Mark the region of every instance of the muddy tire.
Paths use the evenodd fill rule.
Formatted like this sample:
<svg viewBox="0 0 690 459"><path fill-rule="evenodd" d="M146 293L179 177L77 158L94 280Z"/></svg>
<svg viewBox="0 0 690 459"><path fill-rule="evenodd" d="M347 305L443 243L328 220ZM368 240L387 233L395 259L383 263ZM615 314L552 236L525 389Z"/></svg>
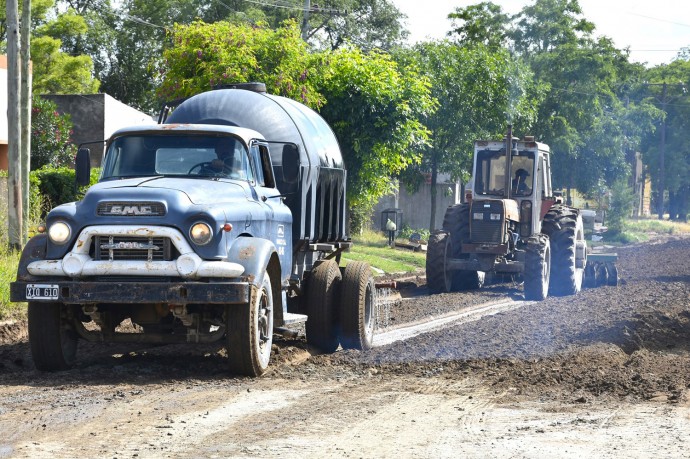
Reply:
<svg viewBox="0 0 690 459"><path fill-rule="evenodd" d="M470 204L466 203L448 207L444 217L443 226L443 230L449 233L453 249L452 258L465 259L469 259L469 254L462 254L462 243L470 240ZM485 273L480 271L460 270L453 271L451 288L456 291L478 289L484 285Z"/></svg>
<svg viewBox="0 0 690 459"><path fill-rule="evenodd" d="M584 231L581 217L576 209L560 205L554 205L545 216L542 226L542 233L548 235L551 243L551 254L552 260L550 286L549 294L557 296L563 296L576 294L581 290L584 276L584 265L578 268L577 253L577 245L584 246Z"/></svg>
<svg viewBox="0 0 690 459"><path fill-rule="evenodd" d="M339 340L337 327L338 319L337 309L341 283L341 274L337 263L331 260L326 260L317 265L312 272L309 279L309 285L307 293L307 310L308 318L306 324L306 333L307 343L325 353L332 353L338 348Z"/></svg>
<svg viewBox="0 0 690 459"><path fill-rule="evenodd" d="M430 236L427 248L426 265L426 272L427 286L431 293L446 293L451 291L452 283L452 271L447 270L447 262L450 258L452 253L452 243L449 234L444 231L437 231Z"/></svg>
<svg viewBox="0 0 690 459"><path fill-rule="evenodd" d="M343 272L341 284L341 299L340 318L341 334L340 341L344 349L369 350L372 346L375 323L375 286L369 263L355 261L348 263Z"/></svg>
<svg viewBox="0 0 690 459"><path fill-rule="evenodd" d="M606 263L608 276L607 279L606 285L611 286L617 286L618 284L618 271L616 265L613 263Z"/></svg>
<svg viewBox="0 0 690 459"><path fill-rule="evenodd" d="M28 329L31 352L36 368L42 371L58 371L70 369L75 362L78 343L78 336L67 317L67 306L60 303L42 303L28 302Z"/></svg>
<svg viewBox="0 0 690 459"><path fill-rule="evenodd" d="M525 300L534 301L539 301L543 300L548 296L550 280L551 259L550 240L544 235L538 235L530 238L527 244L525 258L524 285L524 294Z"/></svg>
<svg viewBox="0 0 690 459"><path fill-rule="evenodd" d="M265 372L269 365L273 336L273 297L270 276L266 273L258 290L250 305L227 305L227 348L229 369L231 373L249 376L260 376Z"/></svg>

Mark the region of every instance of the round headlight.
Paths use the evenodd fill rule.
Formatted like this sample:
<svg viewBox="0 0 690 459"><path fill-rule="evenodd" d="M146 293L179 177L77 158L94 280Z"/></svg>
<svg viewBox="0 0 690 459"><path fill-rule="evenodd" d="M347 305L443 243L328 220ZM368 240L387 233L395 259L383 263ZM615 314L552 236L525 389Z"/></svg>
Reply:
<svg viewBox="0 0 690 459"><path fill-rule="evenodd" d="M48 234L51 241L56 244L60 245L65 243L69 240L71 231L69 225L61 221L59 221L54 223L49 227Z"/></svg>
<svg viewBox="0 0 690 459"><path fill-rule="evenodd" d="M204 245L208 243L211 239L213 234L211 228L207 223L200 222L193 225L190 230L190 237L193 242L198 245Z"/></svg>

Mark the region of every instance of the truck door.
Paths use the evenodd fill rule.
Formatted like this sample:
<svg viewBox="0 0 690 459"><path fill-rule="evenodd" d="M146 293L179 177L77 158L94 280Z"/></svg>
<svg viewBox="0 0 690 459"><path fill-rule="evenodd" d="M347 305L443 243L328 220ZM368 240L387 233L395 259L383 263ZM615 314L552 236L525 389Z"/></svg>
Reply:
<svg viewBox="0 0 690 459"><path fill-rule="evenodd" d="M250 156L254 167L255 187L259 201L262 205L265 214L266 228L266 238L272 241L275 245L284 270L283 277L288 276L292 262L292 252L291 248L292 234L292 216L277 188L270 157L268 144L258 141L252 141L250 145Z"/></svg>

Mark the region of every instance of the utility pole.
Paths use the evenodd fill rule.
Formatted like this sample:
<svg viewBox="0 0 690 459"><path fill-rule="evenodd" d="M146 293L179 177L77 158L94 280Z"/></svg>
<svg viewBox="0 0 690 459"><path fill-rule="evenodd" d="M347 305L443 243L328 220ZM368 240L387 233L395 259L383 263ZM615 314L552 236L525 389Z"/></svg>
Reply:
<svg viewBox="0 0 690 459"><path fill-rule="evenodd" d="M309 26L309 15L311 7L310 0L304 0L303 20L301 34L302 39L306 42L308 38Z"/></svg>
<svg viewBox="0 0 690 459"><path fill-rule="evenodd" d="M665 154L666 132L666 115L667 93L667 85L665 81L662 85L662 92L661 107L664 114L661 127L659 151L659 165L660 169L659 176L659 220L663 220L664 214L665 175Z"/></svg>
<svg viewBox="0 0 690 459"><path fill-rule="evenodd" d="M20 32L21 44L20 48L21 62L20 120L21 128L20 170L23 208L23 216L21 228L21 241L22 245L26 243L28 238L29 214L29 177L30 169L31 133L32 81L32 74L30 66L30 41L31 11L31 0L23 0L22 7L21 27Z"/></svg>
<svg viewBox="0 0 690 459"><path fill-rule="evenodd" d="M22 209L22 197L20 155L21 140L20 135L20 90L19 33L18 0L7 0L6 7L7 23L8 85L7 91L8 110L8 227L9 247L15 251L21 249L22 241L21 233L23 216Z"/></svg>

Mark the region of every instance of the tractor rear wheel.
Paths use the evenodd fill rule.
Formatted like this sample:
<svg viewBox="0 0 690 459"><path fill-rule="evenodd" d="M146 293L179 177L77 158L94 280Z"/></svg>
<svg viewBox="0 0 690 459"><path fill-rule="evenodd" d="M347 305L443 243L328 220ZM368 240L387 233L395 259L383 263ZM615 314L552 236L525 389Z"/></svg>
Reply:
<svg viewBox="0 0 690 459"><path fill-rule="evenodd" d="M550 295L563 296L576 294L581 290L584 276L584 259L578 262L578 245L584 251L585 242L582 218L577 210L563 205L554 205L546 215L542 224L542 232L548 236L551 244L552 260L550 287Z"/></svg>
<svg viewBox="0 0 690 459"><path fill-rule="evenodd" d="M452 258L463 259L468 259L470 254L463 254L462 249L462 243L470 241L470 204L465 203L449 207L444 215L443 230L449 233L453 249L452 254ZM484 285L485 273L481 271L463 270L455 270L452 276L452 290L464 290L479 289Z"/></svg>
<svg viewBox="0 0 690 459"><path fill-rule="evenodd" d="M530 238L527 244L525 258L524 283L524 296L526 300L533 301L539 301L543 300L547 297L549 290L551 262L551 255L550 242L548 237L540 234Z"/></svg>
<svg viewBox="0 0 690 459"><path fill-rule="evenodd" d="M317 348L321 351L327 353L335 352L339 344L339 339L337 329L338 315L337 306L341 283L341 274L337 263L332 260L324 260L315 267L310 275L307 293L307 310L308 318L306 324L306 336L308 344Z"/></svg>
<svg viewBox="0 0 690 459"><path fill-rule="evenodd" d="M430 236L427 249L426 264L426 276L428 289L433 293L445 293L450 292L453 272L447 269L447 261L451 258L452 252L452 243L448 233L444 231L437 231Z"/></svg>

